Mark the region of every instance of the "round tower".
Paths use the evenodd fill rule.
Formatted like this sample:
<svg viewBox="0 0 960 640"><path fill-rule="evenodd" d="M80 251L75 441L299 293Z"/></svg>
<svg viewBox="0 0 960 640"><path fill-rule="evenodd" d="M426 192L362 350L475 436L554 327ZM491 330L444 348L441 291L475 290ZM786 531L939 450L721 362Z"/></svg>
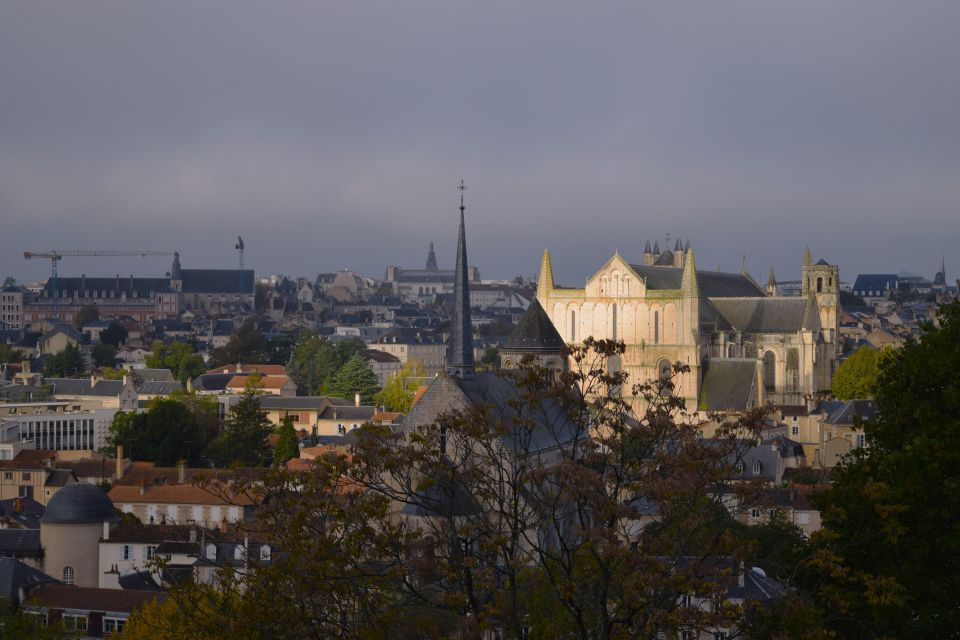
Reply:
<svg viewBox="0 0 960 640"><path fill-rule="evenodd" d="M64 486L51 498L40 521L40 540L44 552L43 569L45 573L65 583L85 587L99 587L99 541L109 529L119 521L112 502L100 487L85 483L75 483Z"/></svg>

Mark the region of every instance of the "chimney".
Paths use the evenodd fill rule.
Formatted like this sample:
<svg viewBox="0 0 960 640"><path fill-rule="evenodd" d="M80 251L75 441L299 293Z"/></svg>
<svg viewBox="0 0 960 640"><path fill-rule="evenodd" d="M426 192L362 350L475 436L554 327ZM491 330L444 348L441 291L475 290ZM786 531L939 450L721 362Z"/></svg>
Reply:
<svg viewBox="0 0 960 640"><path fill-rule="evenodd" d="M85 294L85 274L81 274L81 284L80 286L81 294L79 295L84 296Z"/></svg>
<svg viewBox="0 0 960 640"><path fill-rule="evenodd" d="M193 385L193 379L189 377L187 377L186 384L186 388L187 392L191 392L194 390Z"/></svg>
<svg viewBox="0 0 960 640"><path fill-rule="evenodd" d="M90 380L91 382L91 388L95 388L99 380L98 376L95 374L91 374Z"/></svg>
<svg viewBox="0 0 960 640"><path fill-rule="evenodd" d="M117 445L116 450L116 460L115 479L118 480L122 478L123 474L123 462L124 450L123 445Z"/></svg>
<svg viewBox="0 0 960 640"><path fill-rule="evenodd" d="M236 371L234 371L238 374L242 373L242 363L240 362L238 362L236 366Z"/></svg>
<svg viewBox="0 0 960 640"><path fill-rule="evenodd" d="M131 384L131 376L127 373L128 374L124 374L122 378L124 387L130 384Z"/></svg>
<svg viewBox="0 0 960 640"><path fill-rule="evenodd" d="M22 497L17 497L14 501L14 513L19 514L23 512L23 501Z"/></svg>
<svg viewBox="0 0 960 640"><path fill-rule="evenodd" d="M141 496L145 495L147 488L147 481L145 480L141 483L140 488L140 494Z"/></svg>
<svg viewBox="0 0 960 640"><path fill-rule="evenodd" d="M178 481L181 485L186 482L186 463L182 461L178 465Z"/></svg>
<svg viewBox="0 0 960 640"><path fill-rule="evenodd" d="M358 390L355 395L355 406L360 408L361 404L361 396Z"/></svg>

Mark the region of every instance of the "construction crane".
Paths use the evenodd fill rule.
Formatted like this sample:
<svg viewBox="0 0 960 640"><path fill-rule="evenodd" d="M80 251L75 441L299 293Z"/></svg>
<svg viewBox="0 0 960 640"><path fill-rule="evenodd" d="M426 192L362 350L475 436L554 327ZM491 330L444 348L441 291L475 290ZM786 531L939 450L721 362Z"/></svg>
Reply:
<svg viewBox="0 0 960 640"><path fill-rule="evenodd" d="M57 263L64 257L112 257L168 255L177 256L179 252L173 251L134 251L112 250L52 250L54 251L36 252L24 251L24 258L28 260L33 259L49 259L51 263L52 320L56 321L57 317L58 291L57 282Z"/></svg>
<svg viewBox="0 0 960 640"><path fill-rule="evenodd" d="M243 294L243 279L244 257L244 244L242 237L238 236L238 241L235 248L239 253L238 289L238 294Z"/></svg>

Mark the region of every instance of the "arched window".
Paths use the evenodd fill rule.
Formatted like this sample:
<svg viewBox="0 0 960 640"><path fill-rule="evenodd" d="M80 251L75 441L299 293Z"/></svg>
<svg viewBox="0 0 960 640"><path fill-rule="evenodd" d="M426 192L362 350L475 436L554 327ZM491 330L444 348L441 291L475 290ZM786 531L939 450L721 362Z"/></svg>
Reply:
<svg viewBox="0 0 960 640"><path fill-rule="evenodd" d="M818 277L816 281L817 285L816 286L817 293L821 293L823 289L823 279L822 277Z"/></svg>
<svg viewBox="0 0 960 640"><path fill-rule="evenodd" d="M674 388L674 383L672 379L673 373L673 369L671 363L665 359L661 359L657 365L657 386L662 397L671 396Z"/></svg>
<svg viewBox="0 0 960 640"><path fill-rule="evenodd" d="M659 311L654 311L653 316L653 328L654 344L658 344L660 341L660 318Z"/></svg>
<svg viewBox="0 0 960 640"><path fill-rule="evenodd" d="M576 313L573 309L570 312L570 338L571 342L576 342Z"/></svg>
<svg viewBox="0 0 960 640"><path fill-rule="evenodd" d="M763 381L765 389L769 392L775 391L776 381L776 374L775 370L776 366L776 355L771 351L766 351L763 356Z"/></svg>
<svg viewBox="0 0 960 640"><path fill-rule="evenodd" d="M62 575L62 580L64 584L69 585L73 585L75 582L75 570L70 566L68 565L63 568Z"/></svg>
<svg viewBox="0 0 960 640"><path fill-rule="evenodd" d="M206 545L206 558L211 561L215 561L217 556L217 548L215 544L211 543Z"/></svg>

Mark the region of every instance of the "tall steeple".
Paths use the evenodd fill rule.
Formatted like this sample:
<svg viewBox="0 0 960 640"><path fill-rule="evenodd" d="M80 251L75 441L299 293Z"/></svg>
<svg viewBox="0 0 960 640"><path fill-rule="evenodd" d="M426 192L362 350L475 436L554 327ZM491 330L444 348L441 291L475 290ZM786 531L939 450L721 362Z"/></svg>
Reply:
<svg viewBox="0 0 960 640"><path fill-rule="evenodd" d="M463 192L466 187L461 179L459 188L461 192L460 215L460 222L454 282L453 305L449 340L447 346L446 369L448 374L465 379L474 377L474 363L470 299L468 265L466 250L465 229L465 209Z"/></svg>
<svg viewBox="0 0 960 640"><path fill-rule="evenodd" d="M681 281L681 286L685 297L698 297L699 291L694 254L692 249L687 248L685 257Z"/></svg>
<svg viewBox="0 0 960 640"><path fill-rule="evenodd" d="M771 267L768 278L767 287L767 292L768 296L775 297L778 295L778 290L774 268L771 264Z"/></svg>
<svg viewBox="0 0 960 640"><path fill-rule="evenodd" d="M545 297L554 288L554 284L551 257L548 249L544 249L537 286L537 297Z"/></svg>
<svg viewBox="0 0 960 640"><path fill-rule="evenodd" d="M429 246L429 250L426 265L426 271L438 271L438 266L434 250L434 245L432 241L431 241Z"/></svg>

